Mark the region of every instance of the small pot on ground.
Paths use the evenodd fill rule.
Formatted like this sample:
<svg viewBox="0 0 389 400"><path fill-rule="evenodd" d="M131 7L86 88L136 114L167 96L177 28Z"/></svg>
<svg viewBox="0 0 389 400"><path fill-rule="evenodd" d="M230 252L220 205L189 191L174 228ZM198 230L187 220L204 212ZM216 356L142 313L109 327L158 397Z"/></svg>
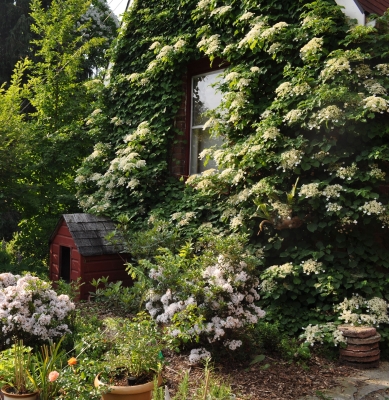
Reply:
<svg viewBox="0 0 389 400"><path fill-rule="evenodd" d="M154 387L154 381L149 382L144 384L131 386L117 386L107 385L100 381L100 373L95 377L94 384L96 388L103 386L107 387L108 392L103 394L101 398L103 400L151 400ZM159 373L157 382L159 387L162 383L162 378Z"/></svg>

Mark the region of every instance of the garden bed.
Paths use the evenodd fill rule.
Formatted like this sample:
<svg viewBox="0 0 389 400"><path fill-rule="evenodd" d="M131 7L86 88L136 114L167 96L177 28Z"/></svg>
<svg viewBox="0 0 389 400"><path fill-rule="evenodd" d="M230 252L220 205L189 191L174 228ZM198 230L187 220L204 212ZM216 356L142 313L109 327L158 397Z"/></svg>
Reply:
<svg viewBox="0 0 389 400"><path fill-rule="evenodd" d="M316 355L303 364L291 363L285 361L272 355L272 357L267 356L262 362L249 366L249 359L245 362L239 362L229 359L224 362L214 362L213 367L214 375L217 380L230 384L238 399L245 400L265 400L269 399L286 400L296 400L302 396L311 395L333 387L337 385L337 379L355 373L354 369L326 359ZM168 387L171 395L174 395L185 371L189 371L190 385L193 391L204 382L204 368L200 365L191 365L188 360L189 353L182 352L178 354L173 352L165 352L164 354L167 364L164 369L163 377L165 383ZM101 304L90 302L88 303L78 303L77 307L85 312L85 315L98 314L102 318L117 316L124 316L120 309L107 309ZM264 369L265 364L269 364L268 368Z"/></svg>

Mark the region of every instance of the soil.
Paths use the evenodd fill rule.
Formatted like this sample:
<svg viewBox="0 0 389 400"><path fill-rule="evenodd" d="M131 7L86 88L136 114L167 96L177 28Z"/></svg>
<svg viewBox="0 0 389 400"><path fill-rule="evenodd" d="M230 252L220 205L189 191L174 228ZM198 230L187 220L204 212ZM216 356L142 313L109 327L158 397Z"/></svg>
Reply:
<svg viewBox="0 0 389 400"><path fill-rule="evenodd" d="M253 355L247 353L247 360L239 362L228 360L224 362L215 362L211 365L213 369L212 377L217 381L229 384L237 400L295 400L308 395L317 395L325 390L337 386L337 379L355 374L357 370L351 367L342 365L337 361L330 361L319 355L314 355L302 364L288 362L274 356L268 356L261 362L250 366L249 363ZM164 384L168 387L171 397L174 396L185 372L189 372L190 387L193 392L205 382L204 365L191 365L188 360L189 353L182 352L178 354L171 352L164 352L166 363L163 373ZM102 305L94 303L78 303L78 307L83 309L86 315L97 312L100 318L117 315L125 316L118 310L108 310Z"/></svg>
<svg viewBox="0 0 389 400"><path fill-rule="evenodd" d="M296 400L304 396L316 394L337 385L336 379L346 376L355 374L355 369L341 365L337 362L332 362L314 355L304 366L267 357L261 363L248 367L246 363L237 364L225 363L214 363L214 377L219 380L230 384L237 400L265 400L269 399L286 400ZM165 356L169 364L165 367L163 376L171 394L175 393L185 371L189 371L190 381L194 386L200 386L205 380L204 367L190 365L187 359L189 355L180 353L179 355L170 354ZM268 364L268 368L263 367Z"/></svg>

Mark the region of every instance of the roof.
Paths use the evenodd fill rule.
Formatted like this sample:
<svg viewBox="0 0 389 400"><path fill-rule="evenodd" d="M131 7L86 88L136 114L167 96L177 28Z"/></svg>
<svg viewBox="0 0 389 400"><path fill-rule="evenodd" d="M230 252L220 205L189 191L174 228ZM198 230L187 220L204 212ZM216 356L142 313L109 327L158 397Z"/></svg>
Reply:
<svg viewBox="0 0 389 400"><path fill-rule="evenodd" d="M79 252L82 256L91 256L109 254L116 254L124 251L124 246L120 244L114 245L106 240L106 236L114 231L116 227L113 221L106 217L83 213L78 213L74 214L63 214L58 223L56 228L51 237L50 243L56 235L59 228L64 220L76 245ZM116 235L115 239L120 242L120 237Z"/></svg>
<svg viewBox="0 0 389 400"><path fill-rule="evenodd" d="M372 13L380 15L384 14L384 13L389 7L389 0L358 0L359 3L362 7L365 12Z"/></svg>

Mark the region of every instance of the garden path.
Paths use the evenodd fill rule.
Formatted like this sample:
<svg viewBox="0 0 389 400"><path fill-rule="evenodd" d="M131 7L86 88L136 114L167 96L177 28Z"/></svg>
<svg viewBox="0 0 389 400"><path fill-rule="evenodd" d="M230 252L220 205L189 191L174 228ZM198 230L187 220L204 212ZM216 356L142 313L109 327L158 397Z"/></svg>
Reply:
<svg viewBox="0 0 389 400"><path fill-rule="evenodd" d="M331 389L319 392L314 396L310 396L300 397L299 400L389 400L389 362L381 362L379 368L366 370L355 370L355 373L349 376L338 378L338 386Z"/></svg>

